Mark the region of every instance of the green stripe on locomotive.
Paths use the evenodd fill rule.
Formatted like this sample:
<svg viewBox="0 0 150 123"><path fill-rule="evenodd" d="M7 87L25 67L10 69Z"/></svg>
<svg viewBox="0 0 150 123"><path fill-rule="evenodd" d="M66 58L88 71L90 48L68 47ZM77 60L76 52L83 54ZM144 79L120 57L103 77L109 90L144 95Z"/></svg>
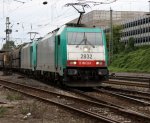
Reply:
<svg viewBox="0 0 150 123"><path fill-rule="evenodd" d="M58 73L62 76L63 76L63 69L66 68L67 53L67 49L66 36L66 28L65 26L61 28L57 33L55 39L56 40L55 45L55 65Z"/></svg>

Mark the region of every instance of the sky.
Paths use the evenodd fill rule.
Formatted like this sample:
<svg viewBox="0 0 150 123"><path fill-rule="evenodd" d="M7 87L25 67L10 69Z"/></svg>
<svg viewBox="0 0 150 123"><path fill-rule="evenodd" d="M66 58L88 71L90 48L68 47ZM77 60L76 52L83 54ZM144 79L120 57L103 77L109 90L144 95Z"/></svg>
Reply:
<svg viewBox="0 0 150 123"><path fill-rule="evenodd" d="M24 42L30 42L30 38L28 32L37 32L36 38L41 37L45 35L49 32L53 30L78 17L79 15L76 10L71 7L66 7L65 4L70 3L80 2L84 2L86 0L0 0L0 50L1 48L5 42L4 37L5 39L5 32L6 24L5 26L6 21L6 17L9 17L10 21L10 26L12 30L12 34L10 36L11 39L14 40L16 45L20 44ZM109 10L111 6L113 11L143 11L148 12L149 10L149 0L115 0L117 1L110 4L102 4L95 6L92 5L94 4L90 4L90 7L85 9L86 13L87 13L93 10ZM88 0L86 1L103 2L107 2L110 0ZM46 5L43 4L44 1L48 1Z"/></svg>

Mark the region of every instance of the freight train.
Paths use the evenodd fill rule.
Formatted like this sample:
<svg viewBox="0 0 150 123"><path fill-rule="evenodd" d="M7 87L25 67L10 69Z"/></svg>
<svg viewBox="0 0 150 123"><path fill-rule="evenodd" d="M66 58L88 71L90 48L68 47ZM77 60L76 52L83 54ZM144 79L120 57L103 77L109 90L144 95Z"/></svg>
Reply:
<svg viewBox="0 0 150 123"><path fill-rule="evenodd" d="M105 35L102 29L98 28L75 27L72 27L65 25L60 28L49 33L43 38L40 40L27 43L23 45L18 48L13 50L9 53L11 61L11 69L15 71L21 71L27 74L32 75L36 77L41 77L46 79L52 82L58 83L64 85L76 87L93 87L101 85L101 82L107 80L109 74L107 64L108 66L108 58ZM0 58L1 63L3 64L3 53L1 53Z"/></svg>

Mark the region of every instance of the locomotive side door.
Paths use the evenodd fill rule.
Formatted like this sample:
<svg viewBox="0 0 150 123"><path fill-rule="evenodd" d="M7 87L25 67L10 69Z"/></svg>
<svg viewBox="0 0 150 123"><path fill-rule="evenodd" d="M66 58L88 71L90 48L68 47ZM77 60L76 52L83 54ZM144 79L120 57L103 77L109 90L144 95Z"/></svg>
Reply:
<svg viewBox="0 0 150 123"><path fill-rule="evenodd" d="M55 38L55 67L57 72L58 67L59 67L58 63L59 59L59 53L60 39L60 35L57 35Z"/></svg>

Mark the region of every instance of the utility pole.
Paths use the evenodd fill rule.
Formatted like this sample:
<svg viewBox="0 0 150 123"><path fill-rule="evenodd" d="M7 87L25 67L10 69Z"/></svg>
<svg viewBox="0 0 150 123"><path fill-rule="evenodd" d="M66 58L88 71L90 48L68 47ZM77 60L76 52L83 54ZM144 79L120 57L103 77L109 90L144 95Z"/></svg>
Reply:
<svg viewBox="0 0 150 123"><path fill-rule="evenodd" d="M149 13L147 14L149 17L150 13L150 1L148 1L149 3ZM148 37L150 37L150 33L148 33ZM149 28L150 27L150 23L148 23ZM149 82L149 86L150 88L150 84ZM150 44L150 42L147 43Z"/></svg>
<svg viewBox="0 0 150 123"><path fill-rule="evenodd" d="M5 29L6 35L6 50L5 48L6 52L4 54L4 59L3 57L4 63L4 68L3 75L7 75L11 74L11 73L8 68L10 68L11 64L11 60L9 54L10 49L9 45L10 41L10 35L12 32L12 31L9 26L10 26L10 24L9 17L6 17L6 31Z"/></svg>
<svg viewBox="0 0 150 123"><path fill-rule="evenodd" d="M9 17L6 17L6 31L5 29L6 35L6 46L7 44L6 49L9 50L9 47L10 35L12 32L12 31L9 26L10 24Z"/></svg>
<svg viewBox="0 0 150 123"><path fill-rule="evenodd" d="M109 62L110 64L113 57L113 24L112 13L112 9L110 7L110 32L109 45Z"/></svg>

